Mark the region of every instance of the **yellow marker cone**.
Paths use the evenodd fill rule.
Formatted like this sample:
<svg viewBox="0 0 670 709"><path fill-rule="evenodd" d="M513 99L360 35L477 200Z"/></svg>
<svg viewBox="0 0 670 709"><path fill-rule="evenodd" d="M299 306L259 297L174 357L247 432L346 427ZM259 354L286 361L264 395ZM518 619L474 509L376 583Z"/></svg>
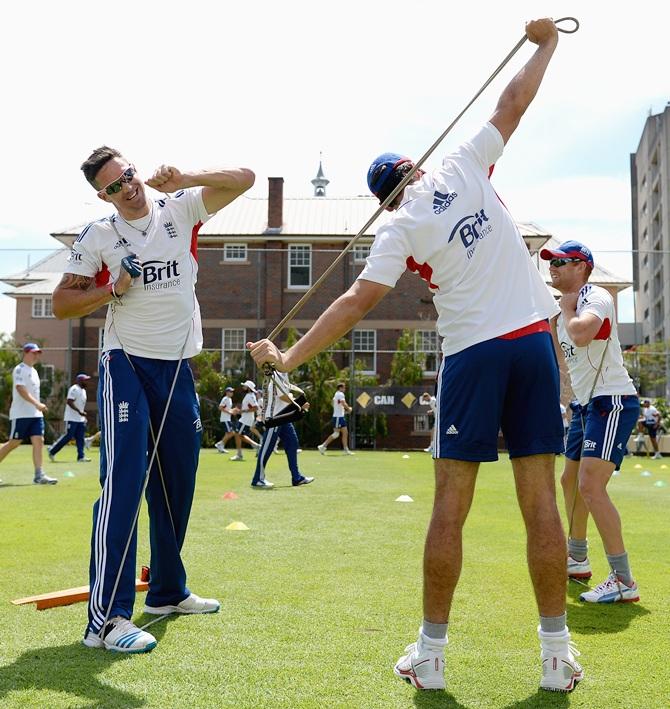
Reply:
<svg viewBox="0 0 670 709"><path fill-rule="evenodd" d="M664 470L668 468L669 467L665 464L661 464L663 465L660 465L660 469L664 469Z"/></svg>
<svg viewBox="0 0 670 709"><path fill-rule="evenodd" d="M642 465L638 464L637 464L633 466L635 467L633 468L638 469L642 469Z"/></svg>
<svg viewBox="0 0 670 709"><path fill-rule="evenodd" d="M226 530L237 531L249 530L249 528L242 522L232 522L227 526L225 528Z"/></svg>
<svg viewBox="0 0 670 709"><path fill-rule="evenodd" d="M395 499L396 502L413 502L413 500L410 496L406 495L402 495Z"/></svg>

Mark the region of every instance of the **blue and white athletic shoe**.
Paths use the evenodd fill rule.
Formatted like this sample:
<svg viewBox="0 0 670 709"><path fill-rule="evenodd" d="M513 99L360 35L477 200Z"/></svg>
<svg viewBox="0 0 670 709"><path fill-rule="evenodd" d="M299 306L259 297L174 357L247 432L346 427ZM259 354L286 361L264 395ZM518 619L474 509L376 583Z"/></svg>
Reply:
<svg viewBox="0 0 670 709"><path fill-rule="evenodd" d="M82 642L85 646L93 648L104 648L113 651L133 654L150 652L157 644L156 638L149 633L137 627L128 619L118 616L109 620L102 638L89 629Z"/></svg>
<svg viewBox="0 0 670 709"><path fill-rule="evenodd" d="M220 604L218 600L209 598L202 598L192 593L189 596L176 605L169 605L158 607L144 605L144 612L153 615L165 615L173 613L186 614L202 614L215 613L220 610Z"/></svg>
<svg viewBox="0 0 670 709"><path fill-rule="evenodd" d="M588 557L581 561L577 561L568 555L567 564L567 572L569 578L578 579L591 579L592 573Z"/></svg>
<svg viewBox="0 0 670 709"><path fill-rule="evenodd" d="M639 594L637 585L635 582L629 587L619 580L614 572L611 572L607 579L593 589L580 595L580 601L594 603L636 602L639 601Z"/></svg>

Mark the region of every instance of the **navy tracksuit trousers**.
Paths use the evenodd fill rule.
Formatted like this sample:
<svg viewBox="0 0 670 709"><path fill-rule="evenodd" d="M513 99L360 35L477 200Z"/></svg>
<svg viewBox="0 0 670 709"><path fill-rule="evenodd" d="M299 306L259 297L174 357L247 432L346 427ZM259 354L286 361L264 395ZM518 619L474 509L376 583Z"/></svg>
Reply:
<svg viewBox="0 0 670 709"><path fill-rule="evenodd" d="M146 473L153 449L149 420L157 437L178 362L126 355L121 349L102 353L99 370L98 404L101 418L100 497L94 505L90 571L89 627L98 633L106 615L126 544L130 536L130 543L109 616L131 618L135 596L137 530L135 524ZM151 568L147 606L176 605L190 594L180 553L186 532L194 492L202 430L193 377L188 362L182 361L146 490L150 526Z"/></svg>

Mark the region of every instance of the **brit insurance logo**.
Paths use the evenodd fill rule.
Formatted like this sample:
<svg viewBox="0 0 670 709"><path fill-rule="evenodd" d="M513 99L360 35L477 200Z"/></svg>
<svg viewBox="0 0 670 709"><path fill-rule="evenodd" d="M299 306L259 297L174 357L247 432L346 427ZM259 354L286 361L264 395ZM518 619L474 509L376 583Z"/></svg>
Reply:
<svg viewBox="0 0 670 709"><path fill-rule="evenodd" d="M448 240L449 244L458 234L466 251L467 259L471 259L475 252L478 242L491 233L493 229L493 225L489 223L489 219L485 213L484 208L473 214L465 216L459 220L453 228Z"/></svg>
<svg viewBox="0 0 670 709"><path fill-rule="evenodd" d="M446 193L442 193L436 190L434 193L433 204L433 210L436 215L439 215L447 210L451 204L458 196L457 192Z"/></svg>
<svg viewBox="0 0 670 709"><path fill-rule="evenodd" d="M180 274L178 270L179 265L177 260L169 260L167 261L157 260L143 262L143 284L145 290L160 290L172 288L180 285Z"/></svg>

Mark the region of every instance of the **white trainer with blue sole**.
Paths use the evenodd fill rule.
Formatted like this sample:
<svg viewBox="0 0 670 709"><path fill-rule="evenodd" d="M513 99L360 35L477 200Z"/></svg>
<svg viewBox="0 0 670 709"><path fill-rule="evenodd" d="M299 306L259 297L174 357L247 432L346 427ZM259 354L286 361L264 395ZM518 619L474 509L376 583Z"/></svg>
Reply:
<svg viewBox="0 0 670 709"><path fill-rule="evenodd" d="M636 602L640 600L637 584L633 582L632 586L628 586L618 579L615 573L611 572L607 579L590 591L582 593L579 598L582 602L599 603Z"/></svg>
<svg viewBox="0 0 670 709"><path fill-rule="evenodd" d="M104 648L112 651L133 654L150 652L157 644L156 638L149 633L137 627L128 619L118 616L108 620L103 638L88 629L82 642L85 646L93 648Z"/></svg>

